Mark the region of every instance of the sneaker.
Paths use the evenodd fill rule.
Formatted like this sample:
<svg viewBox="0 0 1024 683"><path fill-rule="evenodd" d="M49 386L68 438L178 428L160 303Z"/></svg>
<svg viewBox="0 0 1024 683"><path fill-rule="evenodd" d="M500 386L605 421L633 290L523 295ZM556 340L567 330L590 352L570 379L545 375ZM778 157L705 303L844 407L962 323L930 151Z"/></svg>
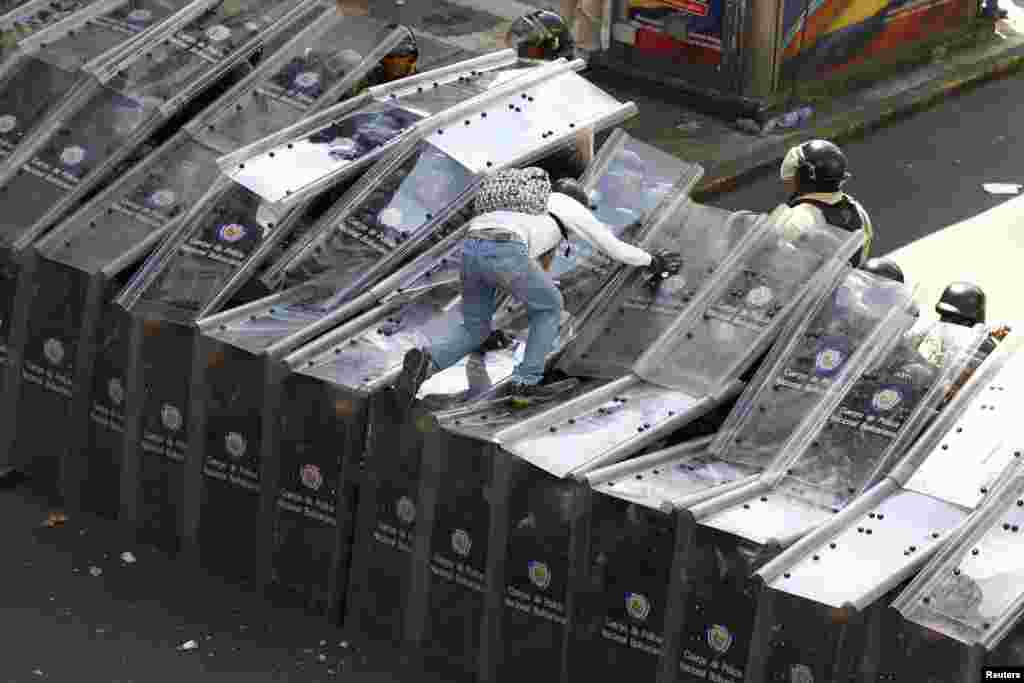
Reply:
<svg viewBox="0 0 1024 683"><path fill-rule="evenodd" d="M519 382L514 382L509 385L508 395L513 397L527 399L542 399L554 397L564 391L564 387L552 384L527 384Z"/></svg>
<svg viewBox="0 0 1024 683"><path fill-rule="evenodd" d="M403 369L395 384L395 388L404 399L407 407L411 405L424 382L428 377L430 368L432 364L432 359L428 351L417 349L412 349L406 353L403 362Z"/></svg>

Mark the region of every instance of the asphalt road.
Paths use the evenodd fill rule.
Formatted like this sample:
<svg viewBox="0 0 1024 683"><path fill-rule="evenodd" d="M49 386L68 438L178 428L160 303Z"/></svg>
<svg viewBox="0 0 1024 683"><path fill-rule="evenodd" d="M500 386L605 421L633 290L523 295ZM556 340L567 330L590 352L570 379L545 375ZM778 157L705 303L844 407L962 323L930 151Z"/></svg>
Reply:
<svg viewBox="0 0 1024 683"><path fill-rule="evenodd" d="M871 216L877 236L872 255L882 255L957 222L973 216L1006 200L1007 196L991 196L982 189L982 183L997 182L1024 183L1024 132L1014 112L1024 105L1024 77L1017 76L984 84L937 107L874 132L864 139L843 144L854 176L844 189L863 203ZM709 201L713 204L732 209L767 211L786 199L775 168L738 190Z"/></svg>

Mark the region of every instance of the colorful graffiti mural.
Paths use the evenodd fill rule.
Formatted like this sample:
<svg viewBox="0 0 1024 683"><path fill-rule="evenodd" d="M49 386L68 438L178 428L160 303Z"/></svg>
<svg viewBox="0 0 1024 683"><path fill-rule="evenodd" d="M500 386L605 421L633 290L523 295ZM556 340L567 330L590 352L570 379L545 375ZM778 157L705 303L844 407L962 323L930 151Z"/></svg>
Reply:
<svg viewBox="0 0 1024 683"><path fill-rule="evenodd" d="M829 75L847 67L877 56L884 52L960 26L977 10L978 0L784 0L781 80L804 79Z"/></svg>
<svg viewBox="0 0 1024 683"><path fill-rule="evenodd" d="M627 4L630 23L636 30L635 49L668 57L674 61L683 63L716 65L722 61L722 13L724 0L629 0Z"/></svg>

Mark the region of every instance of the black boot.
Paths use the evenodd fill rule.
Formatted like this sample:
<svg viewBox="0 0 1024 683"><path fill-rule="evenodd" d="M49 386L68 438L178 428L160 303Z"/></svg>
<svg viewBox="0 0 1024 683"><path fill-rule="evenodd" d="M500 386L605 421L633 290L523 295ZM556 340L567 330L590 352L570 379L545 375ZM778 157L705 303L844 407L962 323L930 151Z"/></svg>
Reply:
<svg viewBox="0 0 1024 683"><path fill-rule="evenodd" d="M396 381L394 388L398 393L406 410L412 405L420 388L429 376L433 361L428 351L418 349L412 349L405 354L402 372Z"/></svg>

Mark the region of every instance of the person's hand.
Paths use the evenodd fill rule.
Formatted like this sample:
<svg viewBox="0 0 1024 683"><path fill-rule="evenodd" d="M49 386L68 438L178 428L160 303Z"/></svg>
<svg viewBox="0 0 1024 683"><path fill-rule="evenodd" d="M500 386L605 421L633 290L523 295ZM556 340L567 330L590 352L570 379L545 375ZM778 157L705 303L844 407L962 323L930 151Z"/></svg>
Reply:
<svg viewBox="0 0 1024 683"><path fill-rule="evenodd" d="M664 280L675 275L681 270L683 263L682 257L679 253L666 250L660 250L652 255L652 261L645 269L647 273L646 280L647 287L653 291L657 289Z"/></svg>

